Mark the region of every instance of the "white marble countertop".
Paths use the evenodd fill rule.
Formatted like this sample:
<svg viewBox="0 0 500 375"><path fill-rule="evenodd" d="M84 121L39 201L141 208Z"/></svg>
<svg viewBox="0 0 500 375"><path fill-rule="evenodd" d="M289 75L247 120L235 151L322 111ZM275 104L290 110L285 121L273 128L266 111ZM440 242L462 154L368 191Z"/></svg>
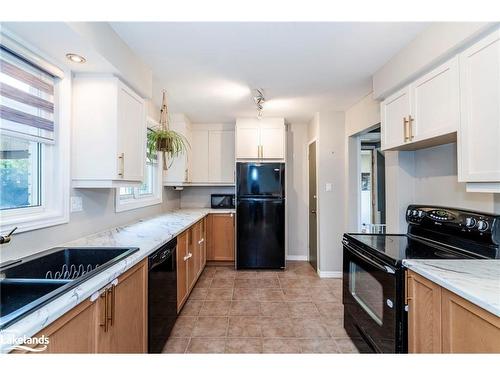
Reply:
<svg viewBox="0 0 500 375"><path fill-rule="evenodd" d="M412 259L410 260L403 260L403 265L413 271L469 301L477 305L495 315L500 317L500 260L445 260L441 259L431 260L422 260Z"/></svg>
<svg viewBox="0 0 500 375"><path fill-rule="evenodd" d="M201 208L197 209L183 209L167 212L157 216L142 219L137 222L107 230L66 243L59 245L63 247L92 246L101 247L139 247L138 251L67 292L6 328L0 331L0 352L4 353L10 351L9 337L32 336L80 303L113 281L119 276L167 242L208 214L212 213L234 213L234 210L213 210L209 208Z"/></svg>

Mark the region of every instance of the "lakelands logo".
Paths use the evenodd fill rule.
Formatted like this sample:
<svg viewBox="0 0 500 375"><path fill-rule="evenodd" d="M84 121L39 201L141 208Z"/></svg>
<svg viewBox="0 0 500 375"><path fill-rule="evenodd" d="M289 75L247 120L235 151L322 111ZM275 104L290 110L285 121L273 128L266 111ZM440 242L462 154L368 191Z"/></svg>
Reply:
<svg viewBox="0 0 500 375"><path fill-rule="evenodd" d="M36 337L30 337L25 335L23 336L17 337L13 334L3 331L0 337L0 341L1 345L9 345L8 350L23 350L31 352L42 352L46 350L50 341L48 336L43 335Z"/></svg>

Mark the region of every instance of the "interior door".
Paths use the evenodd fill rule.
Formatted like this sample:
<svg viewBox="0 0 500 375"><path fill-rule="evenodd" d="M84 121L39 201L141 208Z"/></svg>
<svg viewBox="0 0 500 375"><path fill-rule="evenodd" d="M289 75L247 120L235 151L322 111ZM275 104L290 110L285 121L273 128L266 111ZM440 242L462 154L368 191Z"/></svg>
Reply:
<svg viewBox="0 0 500 375"><path fill-rule="evenodd" d="M308 259L313 268L317 271L317 197L316 174L316 142L312 142L309 146L308 155L309 161L309 255Z"/></svg>

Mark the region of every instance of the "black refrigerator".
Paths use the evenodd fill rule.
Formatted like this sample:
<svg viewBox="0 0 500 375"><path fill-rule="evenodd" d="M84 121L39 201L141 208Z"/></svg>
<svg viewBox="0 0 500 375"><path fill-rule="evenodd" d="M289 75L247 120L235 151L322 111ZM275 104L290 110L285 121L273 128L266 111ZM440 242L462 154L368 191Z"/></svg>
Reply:
<svg viewBox="0 0 500 375"><path fill-rule="evenodd" d="M271 269L285 269L285 163L237 163L236 168L236 242L237 248L236 269L264 268Z"/></svg>

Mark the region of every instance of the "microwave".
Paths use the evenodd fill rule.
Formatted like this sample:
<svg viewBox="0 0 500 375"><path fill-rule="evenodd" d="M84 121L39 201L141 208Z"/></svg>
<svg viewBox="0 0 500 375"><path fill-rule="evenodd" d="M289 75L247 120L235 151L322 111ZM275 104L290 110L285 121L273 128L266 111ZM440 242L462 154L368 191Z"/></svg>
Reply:
<svg viewBox="0 0 500 375"><path fill-rule="evenodd" d="M235 208L235 195L233 194L212 194L211 197L211 208L218 209L231 209Z"/></svg>

